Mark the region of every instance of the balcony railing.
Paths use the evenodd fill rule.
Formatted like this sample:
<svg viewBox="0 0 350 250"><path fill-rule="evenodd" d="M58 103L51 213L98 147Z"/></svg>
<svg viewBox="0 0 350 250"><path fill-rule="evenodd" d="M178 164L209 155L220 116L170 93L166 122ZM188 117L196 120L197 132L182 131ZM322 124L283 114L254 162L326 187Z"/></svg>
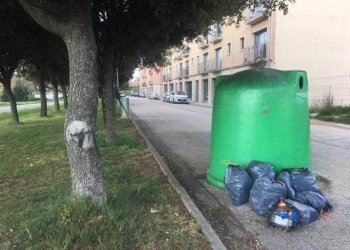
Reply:
<svg viewBox="0 0 350 250"><path fill-rule="evenodd" d="M221 59L213 59L209 61L209 70L213 72L216 72L221 70L222 66Z"/></svg>
<svg viewBox="0 0 350 250"><path fill-rule="evenodd" d="M182 77L188 77L189 75L189 68L183 68L182 71Z"/></svg>
<svg viewBox="0 0 350 250"><path fill-rule="evenodd" d="M209 41L212 43L216 43L222 40L222 31L221 26L217 25L214 30L210 32Z"/></svg>
<svg viewBox="0 0 350 250"><path fill-rule="evenodd" d="M172 78L172 74L170 73L166 73L164 76L164 80L167 81L171 80Z"/></svg>
<svg viewBox="0 0 350 250"><path fill-rule="evenodd" d="M198 46L198 48L203 49L207 48L209 45L209 40L207 36L199 36L198 38L197 36L196 42Z"/></svg>
<svg viewBox="0 0 350 250"><path fill-rule="evenodd" d="M266 43L264 44L257 45L255 46L251 46L244 49L243 54L244 52L243 56L244 64L248 64L255 63L256 59L259 57L266 60L267 56L267 50L268 44Z"/></svg>
<svg viewBox="0 0 350 250"><path fill-rule="evenodd" d="M182 73L181 69L179 69L175 71L174 78L172 79L182 78Z"/></svg>
<svg viewBox="0 0 350 250"><path fill-rule="evenodd" d="M256 7L253 12L250 13L245 19L246 24L248 24L252 25L257 23L265 19L264 12L265 14L266 9L263 7Z"/></svg>
<svg viewBox="0 0 350 250"><path fill-rule="evenodd" d="M206 62L202 62L197 65L197 70L199 74L204 74L209 72L209 61L204 61Z"/></svg>

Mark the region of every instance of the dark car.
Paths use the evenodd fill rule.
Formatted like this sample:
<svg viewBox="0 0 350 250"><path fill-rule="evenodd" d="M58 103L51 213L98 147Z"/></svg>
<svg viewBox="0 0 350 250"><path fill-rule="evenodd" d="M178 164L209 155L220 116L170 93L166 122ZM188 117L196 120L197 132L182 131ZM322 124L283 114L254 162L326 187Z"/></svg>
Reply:
<svg viewBox="0 0 350 250"><path fill-rule="evenodd" d="M131 96L138 97L146 98L146 96L142 91L136 90L138 91L133 91L131 94Z"/></svg>

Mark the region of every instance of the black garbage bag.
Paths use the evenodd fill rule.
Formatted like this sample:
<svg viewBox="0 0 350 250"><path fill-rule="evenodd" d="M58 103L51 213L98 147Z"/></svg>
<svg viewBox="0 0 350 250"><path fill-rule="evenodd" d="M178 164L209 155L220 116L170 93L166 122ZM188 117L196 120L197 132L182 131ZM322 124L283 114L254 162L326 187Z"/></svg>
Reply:
<svg viewBox="0 0 350 250"><path fill-rule="evenodd" d="M322 194L316 181L316 179L314 175L307 169L297 169L289 171L292 180L292 184L296 192L309 191L317 192Z"/></svg>
<svg viewBox="0 0 350 250"><path fill-rule="evenodd" d="M288 199L282 199L269 208L267 216L267 220L268 224L274 227L285 229L289 229L308 224L315 221L319 219L320 216L315 209L299 202Z"/></svg>
<svg viewBox="0 0 350 250"><path fill-rule="evenodd" d="M276 182L268 177L262 177L257 179L254 183L252 188L250 192L250 196L249 201L251 205L252 210L259 215L264 216L267 214L269 207L276 203L280 199L285 197L287 192L286 188L284 183L280 182Z"/></svg>
<svg viewBox="0 0 350 250"><path fill-rule="evenodd" d="M286 199L295 199L295 191L293 187L292 182L291 175L287 172L283 171L285 172L281 172L279 176L278 175L277 180L283 182L285 184L287 191Z"/></svg>
<svg viewBox="0 0 350 250"><path fill-rule="evenodd" d="M272 179L275 179L275 173L273 168L271 164L257 161L253 160L255 161L251 161L246 168L246 170L250 176L253 181L261 177L268 177Z"/></svg>
<svg viewBox="0 0 350 250"><path fill-rule="evenodd" d="M252 187L253 183L253 182L247 172L243 169L241 169L239 165L229 165L229 166L226 171L225 176L225 185L232 199L233 204L237 206L241 205L249 201L250 191Z"/></svg>
<svg viewBox="0 0 350 250"><path fill-rule="evenodd" d="M311 191L301 191L303 192L296 193L295 200L312 207L320 213L322 211L330 211L332 208L332 206L328 200L325 196L319 193Z"/></svg>
<svg viewBox="0 0 350 250"><path fill-rule="evenodd" d="M297 225L305 225L313 222L319 219L320 217L319 213L313 208L309 206L294 200L286 199L285 201L286 205L296 210L299 214Z"/></svg>

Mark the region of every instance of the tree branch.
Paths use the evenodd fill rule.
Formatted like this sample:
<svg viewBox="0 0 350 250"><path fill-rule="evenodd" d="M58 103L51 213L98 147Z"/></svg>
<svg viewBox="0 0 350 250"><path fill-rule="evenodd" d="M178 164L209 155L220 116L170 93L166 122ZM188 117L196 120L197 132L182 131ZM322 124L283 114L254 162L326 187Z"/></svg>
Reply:
<svg viewBox="0 0 350 250"><path fill-rule="evenodd" d="M45 0L38 1L36 0L18 0L26 12L41 26L48 31L62 37L64 36L64 30L66 25L66 21L68 18L68 11L66 11L66 6Z"/></svg>

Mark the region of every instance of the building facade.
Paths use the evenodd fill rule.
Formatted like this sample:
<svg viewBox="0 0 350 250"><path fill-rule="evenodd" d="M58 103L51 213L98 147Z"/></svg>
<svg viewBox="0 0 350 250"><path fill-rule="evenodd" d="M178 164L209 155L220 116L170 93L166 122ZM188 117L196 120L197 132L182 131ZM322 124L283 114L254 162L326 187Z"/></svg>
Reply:
<svg viewBox="0 0 350 250"><path fill-rule="evenodd" d="M214 81L217 76L231 74L254 67L264 62L265 67L286 70L304 70L308 73L309 85L309 101L311 105L320 105L331 94L335 105L350 105L350 28L350 15L346 12L350 7L350 0L338 0L331 4L324 0L299 0L294 4L290 5L288 14L284 15L280 12L275 12L267 20L263 14L264 10L260 8L245 13L245 19L238 27L234 24L228 25L213 25L208 35L198 37L191 42L185 43L179 48L173 49L169 65L163 68L162 85L157 93L162 95L173 90L184 90L194 102L211 105L214 97Z"/></svg>
<svg viewBox="0 0 350 250"><path fill-rule="evenodd" d="M137 77L129 82L129 86L134 87L136 87L146 94L146 96L151 93L155 93L160 94L162 93L163 85L163 68L157 66L150 68L146 67L142 67L138 68L138 70Z"/></svg>

